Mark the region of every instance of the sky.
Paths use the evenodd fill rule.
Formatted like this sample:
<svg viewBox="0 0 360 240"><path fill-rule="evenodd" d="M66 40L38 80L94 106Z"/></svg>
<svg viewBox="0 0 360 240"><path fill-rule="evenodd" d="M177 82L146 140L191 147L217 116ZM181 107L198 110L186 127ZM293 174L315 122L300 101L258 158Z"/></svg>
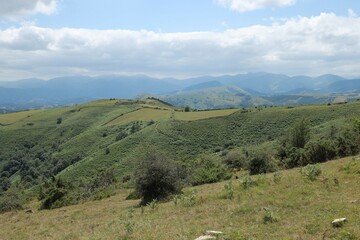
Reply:
<svg viewBox="0 0 360 240"><path fill-rule="evenodd" d="M324 74L335 74L349 78L360 77L360 0L354 0L118 0L0 0L0 81L8 81L29 78L47 79L60 76L77 75L87 75L91 76L116 74L127 75L143 74L156 77L171 77L182 78L205 75L235 74L262 71L281 74L318 76Z"/></svg>

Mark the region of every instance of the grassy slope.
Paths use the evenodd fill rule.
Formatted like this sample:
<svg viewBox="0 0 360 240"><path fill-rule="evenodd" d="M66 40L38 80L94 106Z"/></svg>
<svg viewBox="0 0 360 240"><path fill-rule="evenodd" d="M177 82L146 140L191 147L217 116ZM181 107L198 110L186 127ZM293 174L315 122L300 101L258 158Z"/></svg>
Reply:
<svg viewBox="0 0 360 240"><path fill-rule="evenodd" d="M341 232L347 232L360 237L360 174L346 172L341 168L350 162L351 158L346 158L329 162L321 165L322 174L316 181L312 182L301 176L298 169L281 172L282 177L279 183L274 183L272 174L254 177L262 183L257 186L245 190L241 188L239 180L233 179L234 196L232 200L224 198L224 182L187 189L185 191L197 190L196 204L192 207L185 207L180 202L176 205L172 202L158 204L156 209L145 208L143 215L140 208L135 209L134 218L129 221L135 224L134 232L129 239L155 239L159 240L172 239L194 239L202 234L206 230L217 230L225 232L230 239L340 239ZM30 214L21 211L17 213L7 213L0 216L0 239L121 239L126 233L122 222L127 219L126 215L129 208L137 205L138 201L124 201L129 191L124 190L117 195L108 199L47 211L37 211L38 203L34 202L28 206L35 212ZM262 207L267 207L272 209L277 222L267 224L263 223L264 212ZM345 217L349 220L341 229L331 228L331 221L340 217ZM333 180L335 176L339 182L338 187ZM359 157L356 168L360 169ZM328 177L328 181L323 180Z"/></svg>
<svg viewBox="0 0 360 240"><path fill-rule="evenodd" d="M237 109L226 109L224 110L210 111L190 112L176 112L174 118L176 119L174 120L187 121L193 121L210 118L225 116L227 116L239 110Z"/></svg>
<svg viewBox="0 0 360 240"><path fill-rule="evenodd" d="M151 144L167 152L176 160L185 160L192 159L202 152L208 152L221 151L230 147L257 144L274 139L282 135L292 123L302 117L307 117L314 129L326 128L329 123L341 125L344 121L360 116L360 102L330 106L324 105L304 106L292 108L281 107L260 109L209 111L200 112L182 113L174 111L172 107L153 100L143 101L116 101L102 100L72 107L48 110L39 112L27 113L25 118L19 117L13 124L6 126L0 126L0 167L8 161L19 149L26 152L31 152L36 159L36 153L46 150L49 157L41 165L56 166L61 170L61 162L78 162L60 173L61 176L69 180L76 180L80 177L91 177L98 169L115 166L119 177L132 173L133 160L139 153L144 145ZM133 134L120 141L114 140L120 132L130 133L131 121L142 121L142 130ZM31 149L23 149L27 142L35 143ZM62 124L56 124L57 117L62 117ZM155 124L148 126L149 120L156 120ZM108 155L104 153L107 148L111 151ZM180 119L197 121L178 121ZM3 118L11 115L0 115Z"/></svg>

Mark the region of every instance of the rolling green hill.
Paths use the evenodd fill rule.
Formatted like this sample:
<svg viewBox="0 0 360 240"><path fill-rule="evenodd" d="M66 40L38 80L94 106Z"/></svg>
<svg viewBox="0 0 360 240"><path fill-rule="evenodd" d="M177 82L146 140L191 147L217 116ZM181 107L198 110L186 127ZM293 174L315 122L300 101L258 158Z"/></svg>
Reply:
<svg viewBox="0 0 360 240"><path fill-rule="evenodd" d="M358 219L356 213L358 197L359 161L346 159L327 163L321 166L311 165L346 156L354 156L360 152L360 101L348 103L289 107L264 107L199 111L187 111L156 99L150 98L145 100L101 100L64 108L45 110L31 110L0 115L0 213L29 206L34 213L24 232L22 223L31 215L10 213L17 219L15 223L4 223L9 214L0 215L0 238L5 234L13 239L30 238L80 239L80 236L90 239L171 239L170 233L185 239L194 239L207 228L223 231L227 234L223 239L261 239L267 236L277 239L291 236L296 238L317 239L322 235L329 239L356 239L360 231L355 223ZM170 166L182 192L174 196L173 202L161 203L152 202L142 209L128 210L139 203L140 191L132 191L137 182L141 159L147 152L153 152L160 160L160 166ZM346 216L349 220L343 231L331 227L331 220ZM197 187L189 187L228 179L236 174L237 178L229 182ZM56 208L79 203L83 204L59 210L41 211L34 210ZM156 225L165 225L168 230L166 234L153 230ZM307 166L297 170L279 172L281 169ZM75 234L71 226L76 225L79 231ZM50 220L45 223L43 219L57 219L56 224ZM98 202L90 201L109 198ZM268 175L249 176L264 173ZM170 219L180 219L173 223ZM151 176L158 171L151 171ZM252 225L247 228L245 223Z"/></svg>
<svg viewBox="0 0 360 240"><path fill-rule="evenodd" d="M27 178L27 182L36 183L41 182L41 176L49 177L55 174L72 181L91 178L99 169L115 167L118 178L131 173L134 166L133 159L141 153L141 148L145 145L151 145L168 153L174 160L188 162L194 159L201 153L221 153L229 149L260 144L277 139L285 134L288 127L302 117L307 117L310 126L313 130L325 128L330 124L344 125L356 117L360 117L360 102L344 104L303 106L292 108L284 107L241 109L210 111L183 112L165 103L152 99L142 101L118 100L102 100L76 106L56 109L20 112L0 115L0 167L10 175L11 179Z"/></svg>

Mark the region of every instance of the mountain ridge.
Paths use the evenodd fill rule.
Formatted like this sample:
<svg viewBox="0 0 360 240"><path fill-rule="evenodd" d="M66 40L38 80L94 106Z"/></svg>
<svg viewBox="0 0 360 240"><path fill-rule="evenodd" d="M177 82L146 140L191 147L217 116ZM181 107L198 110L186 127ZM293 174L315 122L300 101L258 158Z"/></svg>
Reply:
<svg viewBox="0 0 360 240"><path fill-rule="evenodd" d="M268 98L255 104L248 100L246 105L241 105L241 101L236 100L231 104L225 104L224 106L235 107L241 107L256 106L265 103L269 105L278 105L278 102L269 101L269 97L283 95L297 95L312 94L314 99L313 103L326 103L331 94L356 94L348 99L357 98L356 93L360 93L360 80L355 79L349 80L336 75L327 74L315 77L303 76L296 76L290 77L283 74L275 74L263 72L256 73L216 76L204 76L179 80L172 78L155 78L144 75L127 76L119 75L107 75L94 77L86 76L72 76L60 77L44 80L33 78L10 82L0 82L0 108L19 110L27 108L36 108L67 105L81 103L91 100L109 98L135 99L142 95L152 95L177 105L176 101L171 101L171 98L187 98L190 92L196 95L204 94L221 101L220 96L214 95L215 87L217 92L224 96L225 92L222 92L224 86L241 89L250 94L252 98ZM187 100L188 105L194 108L199 108L195 102ZM230 92L225 98L229 99L238 97ZM218 108L220 104L206 104L210 108ZM324 102L317 101L319 95L323 95ZM281 105L290 104L285 100ZM208 92L211 88L212 93ZM299 102L294 104L303 104Z"/></svg>

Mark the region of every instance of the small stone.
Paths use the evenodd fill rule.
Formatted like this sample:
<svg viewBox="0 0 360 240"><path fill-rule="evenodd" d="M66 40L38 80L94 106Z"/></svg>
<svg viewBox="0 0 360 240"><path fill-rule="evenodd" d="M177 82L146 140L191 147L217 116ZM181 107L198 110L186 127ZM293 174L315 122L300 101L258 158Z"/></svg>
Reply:
<svg viewBox="0 0 360 240"><path fill-rule="evenodd" d="M205 240L212 239L216 239L216 237L208 235L203 235L205 236L201 236L195 239L196 240Z"/></svg>
<svg viewBox="0 0 360 240"><path fill-rule="evenodd" d="M345 218L338 218L340 219L336 219L332 221L333 228L334 227L341 227L344 223L345 222L348 220Z"/></svg>
<svg viewBox="0 0 360 240"><path fill-rule="evenodd" d="M219 231L208 230L207 229L206 234L213 235L218 235L225 234L223 232Z"/></svg>

